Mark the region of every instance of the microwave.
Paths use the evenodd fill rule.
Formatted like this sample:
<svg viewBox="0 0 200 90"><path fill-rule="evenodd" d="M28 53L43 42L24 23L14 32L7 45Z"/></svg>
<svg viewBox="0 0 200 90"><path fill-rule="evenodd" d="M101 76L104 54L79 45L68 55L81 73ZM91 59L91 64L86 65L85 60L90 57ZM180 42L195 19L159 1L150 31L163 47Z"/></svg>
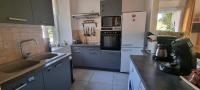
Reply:
<svg viewBox="0 0 200 90"><path fill-rule="evenodd" d="M121 25L121 16L103 16L102 19L102 27L120 27Z"/></svg>

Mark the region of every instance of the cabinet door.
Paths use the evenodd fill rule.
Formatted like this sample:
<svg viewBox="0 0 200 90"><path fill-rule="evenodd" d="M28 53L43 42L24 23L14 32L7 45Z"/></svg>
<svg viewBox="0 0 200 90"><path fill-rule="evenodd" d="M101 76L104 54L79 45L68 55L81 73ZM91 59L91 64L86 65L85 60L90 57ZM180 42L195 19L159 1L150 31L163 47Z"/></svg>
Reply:
<svg viewBox="0 0 200 90"><path fill-rule="evenodd" d="M31 6L31 2L28 0L11 0L10 6L11 4L11 9L8 11L10 11L10 15L7 17L9 17L9 21L12 23L24 23L28 24L33 23L33 18L32 14L33 15Z"/></svg>
<svg viewBox="0 0 200 90"><path fill-rule="evenodd" d="M0 16L0 21L1 23L5 23L8 22L8 18L10 15L10 11L11 7L10 2L11 4L10 0L0 0L0 13L1 11Z"/></svg>
<svg viewBox="0 0 200 90"><path fill-rule="evenodd" d="M88 47L86 48L85 49L85 53L84 54L86 55L84 55L86 59L84 59L84 64L86 67L90 67L99 68L102 66L99 64L103 62L101 62L100 49L96 47Z"/></svg>
<svg viewBox="0 0 200 90"><path fill-rule="evenodd" d="M43 72L39 71L35 73L30 75L26 76L23 78L19 80L18 80L15 82L8 84L7 85L2 87L2 90L44 90L43 77L42 73Z"/></svg>
<svg viewBox="0 0 200 90"><path fill-rule="evenodd" d="M122 13L122 0L104 0L102 1L101 2L101 15L104 16L120 16Z"/></svg>
<svg viewBox="0 0 200 90"><path fill-rule="evenodd" d="M72 62L75 67L84 66L83 61L85 60L84 53L85 55L84 50L85 49L83 49L79 47L72 47Z"/></svg>
<svg viewBox="0 0 200 90"><path fill-rule="evenodd" d="M66 65L64 61L62 59L62 61L50 66L45 69L44 74L44 78L45 90L70 90L68 89L67 88L67 83L68 85L67 78Z"/></svg>
<svg viewBox="0 0 200 90"><path fill-rule="evenodd" d="M115 51L117 52L113 51L101 51L101 58L102 56L101 63L104 65L102 65L104 68L116 70L120 70L121 55L120 54L122 53Z"/></svg>
<svg viewBox="0 0 200 90"><path fill-rule="evenodd" d="M52 6L52 0L31 0L32 7L33 11L34 19L35 24L44 25L54 25L53 9Z"/></svg>

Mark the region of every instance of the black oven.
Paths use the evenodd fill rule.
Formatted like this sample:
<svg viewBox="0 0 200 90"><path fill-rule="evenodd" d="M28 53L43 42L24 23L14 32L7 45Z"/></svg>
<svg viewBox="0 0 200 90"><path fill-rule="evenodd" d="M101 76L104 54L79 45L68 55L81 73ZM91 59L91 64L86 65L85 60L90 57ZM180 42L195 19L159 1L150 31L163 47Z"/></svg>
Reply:
<svg viewBox="0 0 200 90"><path fill-rule="evenodd" d="M121 50L121 31L101 31L101 43L100 44L101 50Z"/></svg>

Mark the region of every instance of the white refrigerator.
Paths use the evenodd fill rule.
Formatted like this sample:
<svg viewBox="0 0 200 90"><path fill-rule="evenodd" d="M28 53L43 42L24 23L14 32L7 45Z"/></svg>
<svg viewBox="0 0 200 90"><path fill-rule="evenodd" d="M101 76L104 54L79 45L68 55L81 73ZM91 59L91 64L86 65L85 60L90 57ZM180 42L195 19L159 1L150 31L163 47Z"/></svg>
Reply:
<svg viewBox="0 0 200 90"><path fill-rule="evenodd" d="M141 50L143 50L144 46L145 31L146 19L146 12L133 12L129 13L123 13L122 18L122 37L121 54L121 67L120 71L123 72L129 72L130 64L131 60L130 55L141 55L143 54Z"/></svg>

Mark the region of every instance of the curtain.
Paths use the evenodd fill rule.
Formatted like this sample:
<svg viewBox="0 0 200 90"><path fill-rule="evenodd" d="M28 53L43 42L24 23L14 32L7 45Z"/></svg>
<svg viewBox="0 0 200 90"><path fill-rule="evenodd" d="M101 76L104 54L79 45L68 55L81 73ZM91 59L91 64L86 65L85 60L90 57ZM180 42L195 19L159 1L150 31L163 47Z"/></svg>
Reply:
<svg viewBox="0 0 200 90"><path fill-rule="evenodd" d="M191 31L192 27L192 23L194 11L195 5L195 0L187 0L186 3L184 12L183 16L184 14L183 19L182 32L184 32L186 36L190 36Z"/></svg>

